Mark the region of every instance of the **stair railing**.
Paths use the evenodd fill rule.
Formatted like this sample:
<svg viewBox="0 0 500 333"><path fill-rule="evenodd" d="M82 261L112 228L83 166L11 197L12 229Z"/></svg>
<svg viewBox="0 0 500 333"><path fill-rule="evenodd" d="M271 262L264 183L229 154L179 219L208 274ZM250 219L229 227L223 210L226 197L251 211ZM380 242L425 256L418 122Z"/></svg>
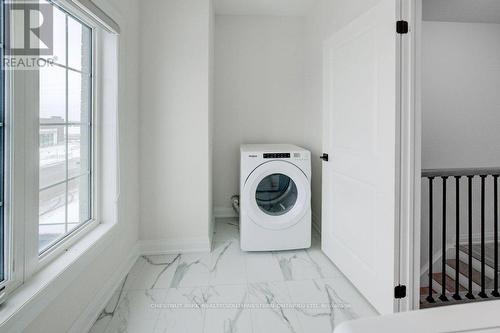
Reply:
<svg viewBox="0 0 500 333"><path fill-rule="evenodd" d="M473 227L474 223L473 190L473 180L476 178L480 179L480 226L481 290L476 296L484 300L489 297L486 293L486 260L485 256L486 210L486 180L493 180L493 221L488 221L493 224L494 238L494 286L491 296L500 298L498 275L499 254L498 246L498 182L500 175L500 168L470 168L466 169L430 169L422 171L422 177L428 181L429 189L428 197L429 201L429 249L429 267L428 271L429 291L426 300L430 303L435 303L433 292L433 275L434 205L435 180L440 179L442 183L442 216L441 220L442 226L441 248L442 252L441 261L442 272L441 277L441 288L439 299L444 302L449 301L446 291L447 235L447 207L452 204L447 201L447 184L449 178L454 178L456 198L455 203L455 276L454 291L452 298L456 300L461 300L459 278L460 280L460 217L460 182L462 178L467 178L467 229L468 265L468 283L466 296L467 300L476 298L473 292Z"/></svg>

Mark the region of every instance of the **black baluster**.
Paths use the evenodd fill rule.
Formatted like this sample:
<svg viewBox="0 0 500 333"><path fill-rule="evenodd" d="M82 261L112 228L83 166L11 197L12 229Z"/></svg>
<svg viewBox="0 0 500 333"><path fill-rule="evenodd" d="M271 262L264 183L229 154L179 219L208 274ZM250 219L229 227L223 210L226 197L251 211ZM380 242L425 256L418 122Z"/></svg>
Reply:
<svg viewBox="0 0 500 333"><path fill-rule="evenodd" d="M498 285L498 255L499 257L498 248L499 244L498 243L498 181L499 175L494 175L494 232L494 289L491 295L495 297L500 297L500 294L498 290L499 286Z"/></svg>
<svg viewBox="0 0 500 333"><path fill-rule="evenodd" d="M485 268L485 183L486 175L480 175L481 181L481 232L481 290L478 296L482 298L488 298L485 292L485 273L486 275Z"/></svg>
<svg viewBox="0 0 500 333"><path fill-rule="evenodd" d="M473 211L472 213L473 205L473 195L472 191L473 179L473 174L468 176L468 291L465 297L469 299L473 299L475 298L472 292L472 231L472 227Z"/></svg>
<svg viewBox="0 0 500 333"><path fill-rule="evenodd" d="M429 276L428 274L429 280L429 288L428 295L426 299L428 303L435 303L433 296L433 183L434 177L428 177L429 181Z"/></svg>
<svg viewBox="0 0 500 333"><path fill-rule="evenodd" d="M460 289L459 283L460 271L459 272L460 264L459 254L460 238L460 182L461 176L455 176L456 192L456 231L455 258L456 256L455 263L455 292L452 297L456 300L460 300L462 299L459 293Z"/></svg>
<svg viewBox="0 0 500 333"><path fill-rule="evenodd" d="M446 295L446 276L447 278L446 269L446 248L447 234L446 230L447 196L447 190L446 186L448 177L446 176L442 176L443 191L442 214L442 276L441 283L442 287L441 294L439 297L439 299L444 302L449 300Z"/></svg>

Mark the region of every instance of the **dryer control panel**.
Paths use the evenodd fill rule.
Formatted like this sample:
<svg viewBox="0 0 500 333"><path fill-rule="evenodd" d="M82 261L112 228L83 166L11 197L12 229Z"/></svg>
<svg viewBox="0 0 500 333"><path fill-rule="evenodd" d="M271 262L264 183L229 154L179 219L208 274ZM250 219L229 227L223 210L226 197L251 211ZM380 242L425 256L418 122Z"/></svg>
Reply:
<svg viewBox="0 0 500 333"><path fill-rule="evenodd" d="M291 154L289 153L264 153L263 155L264 159L278 159L291 158Z"/></svg>

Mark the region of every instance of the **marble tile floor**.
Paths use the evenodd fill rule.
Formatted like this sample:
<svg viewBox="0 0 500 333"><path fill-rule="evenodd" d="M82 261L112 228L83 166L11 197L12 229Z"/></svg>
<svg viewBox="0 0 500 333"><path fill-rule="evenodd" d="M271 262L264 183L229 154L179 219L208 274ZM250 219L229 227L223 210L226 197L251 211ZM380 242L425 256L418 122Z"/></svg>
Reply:
<svg viewBox="0 0 500 333"><path fill-rule="evenodd" d="M111 299L94 324L90 332L95 333L109 332L228 333L281 333L332 332L335 326L346 320L377 315L375 311L331 262L321 253L319 237L313 234L313 246L308 250L256 253L243 253L239 247L238 221L234 219L219 219L216 223L212 253L141 256L114 293Z"/></svg>

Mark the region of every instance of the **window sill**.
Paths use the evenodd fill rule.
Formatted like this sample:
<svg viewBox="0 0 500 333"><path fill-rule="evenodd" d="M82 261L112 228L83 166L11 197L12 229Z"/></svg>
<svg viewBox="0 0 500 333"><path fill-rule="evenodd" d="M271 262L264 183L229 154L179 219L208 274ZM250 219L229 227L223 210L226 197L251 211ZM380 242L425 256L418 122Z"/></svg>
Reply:
<svg viewBox="0 0 500 333"><path fill-rule="evenodd" d="M23 331L24 327L37 317L51 301L64 291L67 286L79 276L80 272L110 244L116 234L117 224L105 223L96 227L63 254L45 267L26 282L15 290L7 299L5 303L0 307L0 331L13 332Z"/></svg>

